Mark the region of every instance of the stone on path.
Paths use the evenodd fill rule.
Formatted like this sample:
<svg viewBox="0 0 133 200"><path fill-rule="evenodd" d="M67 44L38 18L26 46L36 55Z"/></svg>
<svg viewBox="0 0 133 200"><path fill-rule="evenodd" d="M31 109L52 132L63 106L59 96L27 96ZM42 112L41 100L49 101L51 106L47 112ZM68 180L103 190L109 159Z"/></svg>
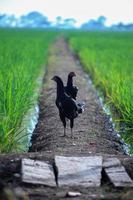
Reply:
<svg viewBox="0 0 133 200"><path fill-rule="evenodd" d="M115 187L133 187L133 182L127 173L125 169L122 165L119 159L115 158L108 158L104 159L103 165L105 172Z"/></svg>
<svg viewBox="0 0 133 200"><path fill-rule="evenodd" d="M100 186L101 182L102 161L102 156L98 156L80 157L69 157L59 156L55 156L55 163L58 170L58 185L61 186L73 186L96 187Z"/></svg>
<svg viewBox="0 0 133 200"><path fill-rule="evenodd" d="M22 159L22 181L28 183L37 184L41 184L49 186L56 186L55 178L52 165L49 164L43 161L39 161L28 159Z"/></svg>
<svg viewBox="0 0 133 200"><path fill-rule="evenodd" d="M74 191L68 191L66 195L66 197L76 197L81 196L81 193L79 192L74 192L76 191L72 192Z"/></svg>

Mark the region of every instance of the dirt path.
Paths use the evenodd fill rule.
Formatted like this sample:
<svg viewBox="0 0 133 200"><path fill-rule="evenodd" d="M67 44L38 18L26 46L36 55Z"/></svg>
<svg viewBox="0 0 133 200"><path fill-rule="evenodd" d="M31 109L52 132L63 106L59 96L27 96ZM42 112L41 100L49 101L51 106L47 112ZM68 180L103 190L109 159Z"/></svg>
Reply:
<svg viewBox="0 0 133 200"><path fill-rule="evenodd" d="M32 139L32 146L29 151L49 151L54 152L57 154L65 154L69 155L76 154L103 153L114 154L123 154L122 148L118 139L114 136L115 134L112 129L112 125L109 121L109 117L104 114L99 100L96 92L80 65L69 50L67 45L65 41L61 38L56 41L51 48L49 61L47 73L45 77L44 86L40 98L39 107L40 105L40 111L39 122L34 132ZM67 76L70 71L76 72L76 78L74 79L75 85L79 87L79 91L77 100L83 100L86 104L84 113L78 117L75 121L74 132L74 137L75 138L71 139L69 124L67 124L67 137L61 137L63 134L63 127L61 122L59 118L58 111L55 105L56 91L56 84L50 79L55 75L59 75L63 80L66 84Z"/></svg>

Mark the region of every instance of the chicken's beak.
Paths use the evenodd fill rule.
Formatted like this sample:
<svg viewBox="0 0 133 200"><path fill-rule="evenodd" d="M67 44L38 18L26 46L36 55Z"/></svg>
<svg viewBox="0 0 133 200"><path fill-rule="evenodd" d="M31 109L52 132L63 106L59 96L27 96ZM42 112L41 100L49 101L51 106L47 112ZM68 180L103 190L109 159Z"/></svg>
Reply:
<svg viewBox="0 0 133 200"><path fill-rule="evenodd" d="M50 80L53 80L54 82L54 77Z"/></svg>

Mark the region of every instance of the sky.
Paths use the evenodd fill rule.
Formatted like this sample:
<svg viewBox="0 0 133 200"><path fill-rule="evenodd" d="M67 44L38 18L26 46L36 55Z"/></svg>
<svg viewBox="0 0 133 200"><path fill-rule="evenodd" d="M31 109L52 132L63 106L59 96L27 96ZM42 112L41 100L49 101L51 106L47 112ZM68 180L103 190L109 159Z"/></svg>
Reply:
<svg viewBox="0 0 133 200"><path fill-rule="evenodd" d="M47 16L50 21L55 21L56 17L58 16L62 16L62 18L75 18L77 21L77 25L78 25L91 19L96 19L100 16L103 15L107 18L106 25L109 25L120 22L127 23L132 23L133 21L133 0L0 0L0 13L15 14L18 18L18 16L26 14L29 12L34 11L38 11Z"/></svg>

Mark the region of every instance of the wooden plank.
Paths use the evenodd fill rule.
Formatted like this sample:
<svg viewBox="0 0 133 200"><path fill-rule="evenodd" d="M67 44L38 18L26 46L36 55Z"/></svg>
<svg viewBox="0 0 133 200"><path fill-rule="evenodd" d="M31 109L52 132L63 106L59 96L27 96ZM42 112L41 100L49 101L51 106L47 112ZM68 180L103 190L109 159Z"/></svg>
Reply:
<svg viewBox="0 0 133 200"><path fill-rule="evenodd" d="M105 160L104 158L103 166L108 177L115 187L133 187L133 182L127 173L125 169L122 165L119 159L117 158L106 158Z"/></svg>
<svg viewBox="0 0 133 200"><path fill-rule="evenodd" d="M49 164L45 162L41 161L34 160L28 159L22 159L22 181L28 183L37 184L41 184L49 186L56 186L55 178L52 165Z"/></svg>
<svg viewBox="0 0 133 200"><path fill-rule="evenodd" d="M55 163L58 170L58 182L59 186L81 186L79 185L86 187L96 187L100 186L101 182L102 161L102 157L100 156L81 157L69 157L59 156L55 156Z"/></svg>
<svg viewBox="0 0 133 200"><path fill-rule="evenodd" d="M120 160L114 157L109 157L111 158L104 159L103 166L103 167L107 167L105 168L109 167L120 166L121 164Z"/></svg>

